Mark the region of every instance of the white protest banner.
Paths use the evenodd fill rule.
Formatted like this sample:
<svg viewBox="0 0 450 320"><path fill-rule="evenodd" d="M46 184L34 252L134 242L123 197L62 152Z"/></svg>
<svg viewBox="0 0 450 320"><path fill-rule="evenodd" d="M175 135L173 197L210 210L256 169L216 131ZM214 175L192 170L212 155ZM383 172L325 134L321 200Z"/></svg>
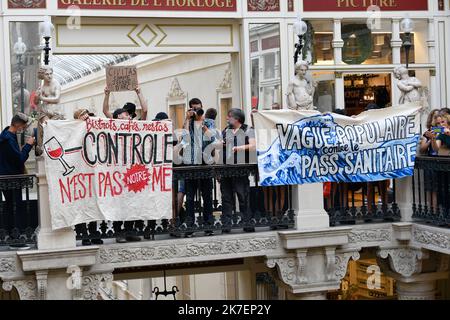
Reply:
<svg viewBox="0 0 450 320"><path fill-rule="evenodd" d="M272 111L265 111L254 114L256 132L260 186L292 185L321 182L371 182L413 175L418 142L420 137L420 105L404 105L390 108L367 111L354 118L332 113L322 114L316 111L294 111L290 110Z"/></svg>
<svg viewBox="0 0 450 320"><path fill-rule="evenodd" d="M50 206L53 230L94 221L123 221L172 219L172 125L171 121L157 122L133 121L91 118L86 121L57 120L48 122L44 130L44 142L46 171L49 189Z"/></svg>

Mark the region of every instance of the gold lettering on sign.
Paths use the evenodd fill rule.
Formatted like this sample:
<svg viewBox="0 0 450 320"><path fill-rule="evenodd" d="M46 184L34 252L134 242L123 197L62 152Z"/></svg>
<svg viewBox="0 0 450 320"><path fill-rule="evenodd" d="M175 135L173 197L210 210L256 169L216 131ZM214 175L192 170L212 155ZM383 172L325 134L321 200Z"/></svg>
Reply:
<svg viewBox="0 0 450 320"><path fill-rule="evenodd" d="M381 8L394 8L398 6L396 0L336 0L337 6L337 7L342 8L367 8L371 6L378 6Z"/></svg>
<svg viewBox="0 0 450 320"><path fill-rule="evenodd" d="M118 6L147 7L153 6L154 7L176 7L181 8L185 7L194 8L233 8L235 3L233 0L59 0L60 4L68 6L68 5L91 6L103 6L107 7ZM352 3L357 0L337 0L339 6L344 6L348 3ZM385 3L394 1L396 0L376 0ZM366 1L368 0L358 0L360 1Z"/></svg>

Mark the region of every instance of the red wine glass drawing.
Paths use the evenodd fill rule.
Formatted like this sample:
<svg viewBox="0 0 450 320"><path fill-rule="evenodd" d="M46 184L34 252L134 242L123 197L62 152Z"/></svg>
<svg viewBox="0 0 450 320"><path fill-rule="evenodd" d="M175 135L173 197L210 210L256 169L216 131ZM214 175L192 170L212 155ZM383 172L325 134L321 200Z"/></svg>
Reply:
<svg viewBox="0 0 450 320"><path fill-rule="evenodd" d="M63 158L64 154L64 150L62 146L58 140L54 137L53 137L47 141L44 145L45 150L50 159L55 160L59 160L66 171L63 174L63 176L67 176L75 170L75 167L71 166L69 166L65 160Z"/></svg>

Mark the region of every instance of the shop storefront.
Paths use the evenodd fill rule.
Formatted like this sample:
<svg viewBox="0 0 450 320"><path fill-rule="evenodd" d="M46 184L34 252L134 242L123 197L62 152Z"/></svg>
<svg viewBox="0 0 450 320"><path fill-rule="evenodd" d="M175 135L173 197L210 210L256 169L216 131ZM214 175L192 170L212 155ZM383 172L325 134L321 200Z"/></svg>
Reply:
<svg viewBox="0 0 450 320"><path fill-rule="evenodd" d="M415 23L412 38L413 45L409 55L409 69L423 84L432 108L448 106L450 102L450 83L444 75L450 73L449 52L450 0L322 0L98 0L60 0L56 1L34 0L11 0L2 2L1 23L1 100L2 104L1 123L5 125L16 111L32 112L34 107L29 101L39 84L35 74L42 59L43 38L39 33L39 22L49 15L55 27L51 41L52 51L51 63L58 61L58 57L105 55L112 64L140 55L178 55L180 59L197 55L212 55L214 59L203 59L206 68L217 66L219 74L207 104L223 114L232 106L241 106L249 112L251 108L268 109L280 106L285 109L288 84L293 74L293 55L297 37L292 29L298 14L308 23L308 31L305 36L303 58L311 63L311 73L317 83L314 103L322 111L344 110L349 115L357 114L376 104L379 108L398 104L399 94L393 74L394 67L406 63L406 55L403 45L404 35L400 22L407 14ZM145 97L155 102L154 112L164 111L176 118L186 106L188 97L201 96L201 86L188 88L181 83L178 89L173 72L161 77L170 78L161 92L148 92L156 89L149 85ZM79 98L73 95L80 82L93 72L76 74L76 69L56 76L62 82L71 77L78 81L65 89L68 103L79 100L76 105L86 104L87 94ZM99 84L88 103L95 105L102 104L102 86ZM179 92L179 96L169 94L172 86ZM164 94L163 103L152 96ZM183 63L175 59L174 64ZM203 70L199 64L196 70Z"/></svg>

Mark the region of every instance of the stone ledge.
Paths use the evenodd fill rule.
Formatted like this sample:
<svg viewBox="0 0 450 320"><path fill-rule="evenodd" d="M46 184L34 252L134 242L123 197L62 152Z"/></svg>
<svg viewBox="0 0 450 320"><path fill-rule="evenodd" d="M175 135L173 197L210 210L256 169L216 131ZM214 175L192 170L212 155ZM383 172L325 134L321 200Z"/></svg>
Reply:
<svg viewBox="0 0 450 320"><path fill-rule="evenodd" d="M17 255L21 259L23 271L52 270L50 269L65 269L71 266L77 266L82 267L96 265L96 257L99 247L92 247L86 248L82 247L80 248L58 250L36 250L24 252L18 252Z"/></svg>
<svg viewBox="0 0 450 320"><path fill-rule="evenodd" d="M352 229L351 227L333 227L331 228L312 230L300 230L279 232L280 237L284 248L287 249L314 248L345 245L349 242L348 236Z"/></svg>
<svg viewBox="0 0 450 320"><path fill-rule="evenodd" d="M283 252L277 232L270 231L258 233L229 235L186 239L173 239L124 244L114 244L102 246L98 253L98 265L105 267L117 268L130 267L151 266L192 262L212 261L261 256Z"/></svg>
<svg viewBox="0 0 450 320"><path fill-rule="evenodd" d="M411 246L420 247L428 250L450 255L450 229L426 225L415 223L412 228Z"/></svg>

